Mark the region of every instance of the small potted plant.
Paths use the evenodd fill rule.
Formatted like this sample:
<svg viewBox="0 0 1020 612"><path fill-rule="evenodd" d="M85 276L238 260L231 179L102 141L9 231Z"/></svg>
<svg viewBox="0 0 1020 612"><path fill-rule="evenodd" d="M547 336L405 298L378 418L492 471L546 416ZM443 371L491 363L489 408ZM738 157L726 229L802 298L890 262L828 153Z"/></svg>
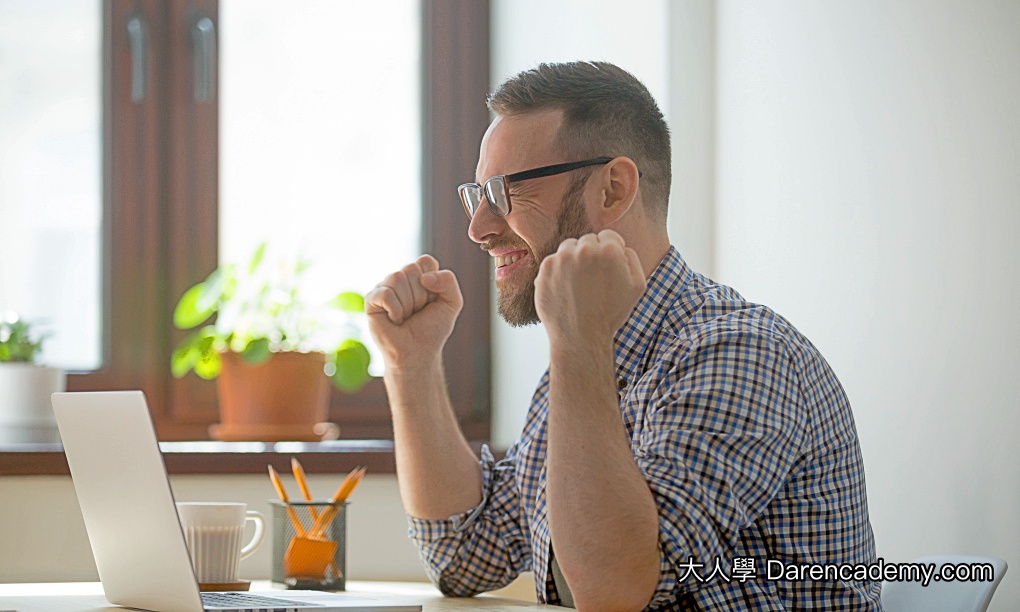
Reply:
<svg viewBox="0 0 1020 612"><path fill-rule="evenodd" d="M298 260L266 261L266 246L263 242L246 265L223 264L207 278L184 293L174 311L174 325L181 329L199 328L184 339L171 355L172 374L180 378L192 370L203 379L217 379L221 422L209 429L213 437L222 440L318 440L336 438L338 426L326 422L329 399L329 380L342 391L355 392L369 380L370 353L361 341L356 319L365 311L362 295L344 291L326 303L314 303L305 298L300 282L309 262ZM215 314L215 323L206 323Z"/></svg>
<svg viewBox="0 0 1020 612"><path fill-rule="evenodd" d="M30 323L22 319L15 313L0 314L0 443L47 443L60 442L50 397L52 393L64 391L66 378L64 370L35 364L41 349L44 335L36 333Z"/></svg>

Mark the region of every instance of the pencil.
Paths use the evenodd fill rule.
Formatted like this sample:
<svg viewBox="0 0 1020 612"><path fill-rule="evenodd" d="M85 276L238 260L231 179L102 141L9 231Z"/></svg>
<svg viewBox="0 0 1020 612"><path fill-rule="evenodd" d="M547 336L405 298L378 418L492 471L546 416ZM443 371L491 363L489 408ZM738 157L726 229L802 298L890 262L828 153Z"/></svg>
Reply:
<svg viewBox="0 0 1020 612"><path fill-rule="evenodd" d="M292 471L305 500L309 502L313 501L310 491L307 484L303 467L296 457L291 458ZM319 514L314 506L308 506L309 513L313 522L317 521ZM338 577L340 573L336 567L334 561L330 560L328 566Z"/></svg>
<svg viewBox="0 0 1020 612"><path fill-rule="evenodd" d="M271 480L280 498L286 506L288 514L299 537L305 536L305 531L299 519L293 509L289 504L289 499L285 491L277 473L271 464L268 469Z"/></svg>
<svg viewBox="0 0 1020 612"><path fill-rule="evenodd" d="M350 472L328 503L332 505L318 517L309 533L314 537L321 537L330 523L339 511L343 504L360 482L366 472L365 468L359 466Z"/></svg>
<svg viewBox="0 0 1020 612"><path fill-rule="evenodd" d="M296 457L292 457L291 462L293 474L301 491L305 501L312 502L312 497L306 481L305 474L302 466ZM314 506L309 506L309 511L312 521L318 520L318 513Z"/></svg>

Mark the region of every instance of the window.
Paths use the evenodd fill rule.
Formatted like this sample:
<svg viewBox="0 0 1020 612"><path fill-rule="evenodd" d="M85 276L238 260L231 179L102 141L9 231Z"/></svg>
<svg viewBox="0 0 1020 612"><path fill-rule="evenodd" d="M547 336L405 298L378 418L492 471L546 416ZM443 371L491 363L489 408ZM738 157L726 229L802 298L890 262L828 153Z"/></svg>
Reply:
<svg viewBox="0 0 1020 612"><path fill-rule="evenodd" d="M246 261L264 240L278 253L299 254L312 263L305 276L307 293L312 300L324 302L343 290L368 291L385 275L421 255L421 3L403 0L381 11L377 3L328 0L303 0L281 14L275 0L220 0L220 54L219 254L222 261ZM382 375L381 356L374 354L373 374ZM374 349L367 333L362 337Z"/></svg>
<svg viewBox="0 0 1020 612"><path fill-rule="evenodd" d="M224 30L217 0L174 1L106 0L103 6L103 308L104 347L102 368L69 376L70 390L141 388L146 392L161 439L205 439L207 426L216 420L215 384L190 376L180 380L170 377L168 356L182 334L171 327L171 312L179 295L215 268L221 248L220 174L230 162L220 163L220 93L231 78L222 73L230 63L208 64L210 47ZM483 102L488 86L488 3L471 0L423 1L419 18L421 33L421 180L420 250L432 253L457 273L467 303L445 353L452 400L468 439L489 438L489 272L486 261L466 238L466 222L453 194L456 184L473 175L478 143L489 119ZM374 380L357 396L334 394L331 420L340 424L342 438L390 437L391 431L382 380ZM372 57L337 57L337 62L371 64ZM386 6L367 0L361 4L373 10L386 11ZM395 175L391 170L380 189L390 190ZM279 11L294 10L281 2Z"/></svg>
<svg viewBox="0 0 1020 612"><path fill-rule="evenodd" d="M93 369L101 364L101 219L101 53L102 13L99 1L43 0L36 2L0 0L0 133L0 225L3 229L0 250L0 312L16 311L48 334L39 362L64 368Z"/></svg>

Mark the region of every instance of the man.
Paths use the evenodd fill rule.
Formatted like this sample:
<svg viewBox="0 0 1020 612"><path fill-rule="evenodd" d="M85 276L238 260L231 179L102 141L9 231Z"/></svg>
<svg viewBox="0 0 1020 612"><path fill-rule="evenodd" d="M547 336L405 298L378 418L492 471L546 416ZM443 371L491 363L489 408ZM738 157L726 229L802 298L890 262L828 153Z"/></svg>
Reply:
<svg viewBox="0 0 1020 612"><path fill-rule="evenodd" d="M879 609L879 584L875 581L766 579L767 560L796 564L871 564L876 558L868 515L862 462L849 404L839 383L815 347L779 315L690 270L669 242L666 223L670 178L669 131L649 91L628 73L606 62L542 65L506 81L488 100L497 115L482 140L475 182L458 189L470 221L469 236L493 257L500 315L513 326L542 322L549 336L550 366L534 396L522 436L498 463L484 447L480 463L459 431L448 397L440 354L463 304L455 276L428 255L390 275L366 296L371 332L384 353L386 384L393 414L398 480L411 531L433 580L448 595L469 595L506 585L522 571L534 570L538 600L590 609Z"/></svg>

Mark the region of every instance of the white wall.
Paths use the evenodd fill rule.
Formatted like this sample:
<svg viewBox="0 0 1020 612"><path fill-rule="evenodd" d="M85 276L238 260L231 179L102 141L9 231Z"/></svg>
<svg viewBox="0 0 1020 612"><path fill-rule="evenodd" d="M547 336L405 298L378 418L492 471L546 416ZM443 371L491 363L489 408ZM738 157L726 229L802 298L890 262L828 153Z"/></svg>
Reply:
<svg viewBox="0 0 1020 612"><path fill-rule="evenodd" d="M666 23L668 95L634 65L615 59L645 79L665 110L673 132L674 180L669 233L692 266L777 309L810 337L832 363L853 404L866 465L870 508L880 555L897 562L936 552L1000 555L1013 565L991 608L1002 610L1020 605L1020 531L1016 515L1020 502L1020 391L1014 379L1020 359L1020 324L1016 319L1020 254L1020 112L1020 2L930 0L923 3L836 0L768 2L691 0L657 5L643 18ZM568 3L494 2L494 78L500 79L536 62L584 57L621 40L640 41L640 36L615 34L620 2L605 2L601 10L567 12ZM518 434L530 394L548 359L541 329L513 330L494 319L494 439L503 445ZM556 27L531 19L554 10ZM660 57L633 57L636 64L663 65Z"/></svg>
<svg viewBox="0 0 1020 612"><path fill-rule="evenodd" d="M0 582L96 581L98 576L70 476L0 477ZM426 581L425 575L415 548L406 535L407 524L400 501L395 477L391 475L368 475L353 495L349 506L347 568L350 579L407 580ZM276 497L268 477L240 475L236 476L175 476L170 479L177 501L228 501L245 502L271 519L270 500ZM242 562L240 574L243 579L269 579L272 542L267 538L256 554ZM328 496L338 484L340 476L308 475L309 486L315 496ZM293 493L297 490L290 479L285 481Z"/></svg>
<svg viewBox="0 0 1020 612"><path fill-rule="evenodd" d="M696 271L711 276L715 271L715 126L716 122L715 61L715 0L685 0L669 4L669 54L668 58L670 82L667 116L670 129L672 149L672 180L669 210L669 232L672 243L679 248L684 259Z"/></svg>
<svg viewBox="0 0 1020 612"><path fill-rule="evenodd" d="M1020 504L1020 391L1017 384L1020 344L1017 304L1020 293L1020 113L1020 3L990 0L903 2L868 0L749 2L727 0L717 7L716 277L785 315L818 345L842 381L853 405L867 471L869 502L880 556L894 562L934 553L990 554L1007 559L1012 567L993 604L995 610L1020 607L1020 531L1017 527Z"/></svg>
<svg viewBox="0 0 1020 612"><path fill-rule="evenodd" d="M492 0L492 21L491 74L494 88L505 79L540 63L586 60L610 61L631 72L648 87L668 116L669 111L668 4L667 0L632 0L624 4L616 0L565 0L554 2L539 0ZM493 409L492 440L494 446L505 448L520 434L532 395L548 364L548 343L542 326L512 329L495 313L495 297L493 297L492 341L493 345Z"/></svg>

